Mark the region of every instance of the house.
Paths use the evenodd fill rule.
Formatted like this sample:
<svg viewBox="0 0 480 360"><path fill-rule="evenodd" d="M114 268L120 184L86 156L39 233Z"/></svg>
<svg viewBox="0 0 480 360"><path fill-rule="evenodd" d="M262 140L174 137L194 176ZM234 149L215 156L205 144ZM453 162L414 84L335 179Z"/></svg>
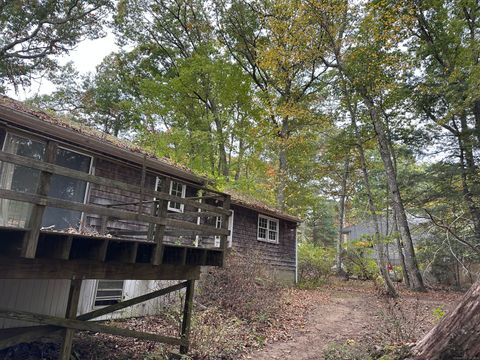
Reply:
<svg viewBox="0 0 480 360"><path fill-rule="evenodd" d="M265 261L273 266L281 280L292 282L296 280L296 229L299 219L254 201L249 201L208 188L206 180L184 167L163 158L158 158L144 152L138 147L64 118L31 108L7 97L0 97L0 260L0 307L56 317L57 321L71 309L72 279L82 279L74 312L83 319L114 317L139 316L158 312L168 300L156 297L132 306L119 309L114 305L129 299L136 299L149 292L163 293L160 289L167 287L178 291L177 281L185 280L188 295L189 284L198 278L201 266L222 266L225 251L230 247L241 251L255 249ZM4 314L0 312L0 329L33 325ZM168 340L188 347L188 320L182 328L182 339ZM0 350L4 336L0 331ZM115 309L107 313L102 308ZM184 316L189 315L186 304ZM2 344L15 344L11 341Z"/></svg>
<svg viewBox="0 0 480 360"><path fill-rule="evenodd" d="M378 216L377 219L380 233L383 237L390 236L390 241L387 241L385 245L385 251L387 260L391 265L398 266L401 264L401 260L400 255L396 241L391 236L395 233L394 228L394 222L392 216ZM365 219L365 220L353 225L343 228L344 242L347 248L351 242L367 237L372 237L375 233L375 226L372 219ZM414 217L409 214L408 219L413 241L415 245L425 234L422 230L422 225L429 221L426 219ZM377 258L376 249L371 256L375 259Z"/></svg>

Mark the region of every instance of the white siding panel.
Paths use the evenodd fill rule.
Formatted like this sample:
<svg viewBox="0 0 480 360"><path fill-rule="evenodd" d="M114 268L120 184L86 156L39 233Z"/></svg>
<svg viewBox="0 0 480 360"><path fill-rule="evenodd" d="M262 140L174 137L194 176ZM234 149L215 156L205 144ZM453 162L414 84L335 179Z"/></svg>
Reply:
<svg viewBox="0 0 480 360"><path fill-rule="evenodd" d="M66 309L70 280L40 280L26 279L24 280L0 280L0 306L12 309L22 310L56 316L63 317ZM168 295L145 302L116 312L97 319L101 320L134 317L157 314L164 310L165 306L173 304L179 300L179 291ZM177 281L157 281L135 280L125 280L124 289L124 299L130 299L177 283ZM83 280L78 314L92 312L96 287L96 280ZM4 328L35 325L31 323L13 320L0 319L0 329Z"/></svg>
<svg viewBox="0 0 480 360"><path fill-rule="evenodd" d="M69 280L29 280L0 280L0 306L7 308L61 316L65 313L69 284ZM36 325L31 323L13 320L0 319L0 328L16 327L21 326Z"/></svg>

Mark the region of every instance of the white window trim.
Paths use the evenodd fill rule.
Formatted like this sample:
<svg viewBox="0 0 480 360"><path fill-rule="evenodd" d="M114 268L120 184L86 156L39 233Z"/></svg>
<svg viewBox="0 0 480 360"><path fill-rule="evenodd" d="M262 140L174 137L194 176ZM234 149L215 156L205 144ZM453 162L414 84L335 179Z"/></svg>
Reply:
<svg viewBox="0 0 480 360"><path fill-rule="evenodd" d="M233 239L233 229L234 211L230 209L230 214L228 218L228 226L229 234L227 237L227 247L230 248L232 247ZM214 247L220 247L221 237L222 236L216 235L214 238ZM221 220L221 217L216 217L215 221L216 225L216 229L217 227L217 219L220 218Z"/></svg>
<svg viewBox="0 0 480 360"><path fill-rule="evenodd" d="M279 244L280 230L279 223L279 219L274 218L260 214L258 214L257 229L257 240L259 241L276 244ZM277 226L276 227L276 240L269 240L268 237L268 232L272 230L269 229L269 223L270 221L275 222ZM259 237L260 223L260 219L262 218L267 220L266 238L263 238Z"/></svg>
<svg viewBox="0 0 480 360"><path fill-rule="evenodd" d="M174 182L182 185L182 193L180 198L185 198L186 194L186 184L182 184L182 183L178 181L172 180L170 183L170 185L169 194L172 195L173 185ZM175 207L171 206L171 201L168 201L167 209L170 211L182 213L184 212L184 204L182 203L180 203L180 209L179 209Z"/></svg>

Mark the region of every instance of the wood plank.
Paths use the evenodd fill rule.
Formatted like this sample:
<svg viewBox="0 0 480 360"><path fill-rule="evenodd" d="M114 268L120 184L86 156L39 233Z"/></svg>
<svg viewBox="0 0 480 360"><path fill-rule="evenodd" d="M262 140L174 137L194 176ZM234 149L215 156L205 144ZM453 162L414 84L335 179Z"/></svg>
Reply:
<svg viewBox="0 0 480 360"><path fill-rule="evenodd" d="M0 198L28 202L45 206L49 206L79 211L83 212L115 217L121 219L143 222L149 222L157 224L166 224L165 220L160 218L128 211L117 209L108 208L103 206L90 204L86 204L75 202L44 196L13 191L11 190L0 189Z"/></svg>
<svg viewBox="0 0 480 360"><path fill-rule="evenodd" d="M139 296L131 299L125 300L115 304L92 311L88 313L83 314L77 317L78 320L90 320L134 305L156 298L184 288L187 286L187 282L183 282L178 284L174 285Z"/></svg>
<svg viewBox="0 0 480 360"><path fill-rule="evenodd" d="M70 177L89 182L95 184L132 192L138 194L142 191L139 186L133 185L120 181L97 176L55 165L37 161L36 160L0 151L0 161L4 161L20 165L29 167L54 174ZM143 192L145 196L150 196L159 199L177 202L197 208L211 211L220 214L228 214L228 211L224 209L184 198L182 198L168 194L145 188ZM206 191L215 192L214 190L206 189Z"/></svg>
<svg viewBox="0 0 480 360"><path fill-rule="evenodd" d="M196 211L189 211L191 212L175 213L168 213L167 217L178 218L194 218L203 217L216 217L221 215L219 214L214 212L208 211L200 211L202 212Z"/></svg>
<svg viewBox="0 0 480 360"><path fill-rule="evenodd" d="M155 266L148 264L113 263L113 262L104 263L95 261L87 260L35 259L3 257L0 257L0 278L7 279L70 279L74 278L93 279L103 279L122 280L126 279L145 280L177 280L198 279L200 274L200 266L184 266L163 264Z"/></svg>
<svg viewBox="0 0 480 360"><path fill-rule="evenodd" d="M37 314L25 311L22 311L0 308L0 317L3 318L19 320L63 327L76 330L97 332L120 336L137 338L142 340L153 341L174 345L183 345L186 341L177 338L125 329L102 325L94 322L90 322L72 319L65 319L53 316Z"/></svg>
<svg viewBox="0 0 480 360"><path fill-rule="evenodd" d="M65 315L66 319L75 319L77 314L78 307L81 289L82 281L81 279L73 279L71 281L68 299L66 313ZM60 351L59 360L69 360L71 355L72 343L74 333L73 329L68 328L63 331L63 339L60 347Z"/></svg>
<svg viewBox="0 0 480 360"><path fill-rule="evenodd" d="M46 206L42 204L36 204L33 208L28 222L28 226L31 230L25 234L21 252L21 256L28 258L34 258L35 256L38 243L38 238L43 218L43 216ZM36 193L40 196L47 196L49 191L52 173L45 171L41 171ZM49 140L47 143L45 154L45 161L50 164L55 161L57 149L57 143Z"/></svg>
<svg viewBox="0 0 480 360"><path fill-rule="evenodd" d="M0 189L0 198L28 202L40 205L49 206L103 215L115 217L121 219L152 223L159 225L165 225L177 228L182 228L200 231L215 231L219 234L229 235L229 231L224 229L216 229L212 226L200 225L186 221L165 218L131 212L117 209L107 208L99 205L85 204L44 196L18 192L10 190Z"/></svg>
<svg viewBox="0 0 480 360"><path fill-rule="evenodd" d="M25 342L30 342L47 335L49 336L60 335L61 331L61 328L49 325L45 325L43 326L39 326L20 328L16 328L4 330L0 330L0 350ZM177 284L130 299L102 308L86 313L76 317L77 320L88 321L113 312L168 294L186 287L187 282L182 282Z"/></svg>
<svg viewBox="0 0 480 360"><path fill-rule="evenodd" d="M184 306L182 322L181 331L181 338L183 343L180 347L180 354L187 354L189 349L189 342L191 322L191 319L193 304L194 288L195 280L188 280L187 283Z"/></svg>

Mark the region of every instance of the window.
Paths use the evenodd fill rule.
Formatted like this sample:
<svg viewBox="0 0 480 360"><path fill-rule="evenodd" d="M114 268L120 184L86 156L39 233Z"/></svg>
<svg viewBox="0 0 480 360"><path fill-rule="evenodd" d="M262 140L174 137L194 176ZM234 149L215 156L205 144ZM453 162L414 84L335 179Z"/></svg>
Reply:
<svg viewBox="0 0 480 360"><path fill-rule="evenodd" d="M231 212L230 216L228 218L228 229L230 233L227 238L227 247L230 248L232 247L233 227L234 212L233 210L229 211ZM215 236L214 246L216 247L220 247L221 240L221 236L217 235L218 236ZM222 217L218 216L220 217L216 217L215 226L217 228L221 228L222 222Z"/></svg>
<svg viewBox="0 0 480 360"><path fill-rule="evenodd" d="M0 188L19 192L35 193L37 188L40 175L40 171L26 167L6 162L1 164L0 177ZM33 207L30 203L4 199L0 199L0 225L5 226L26 227ZM5 152L26 157L40 161L44 159L45 143L7 133L2 149Z"/></svg>
<svg viewBox="0 0 480 360"><path fill-rule="evenodd" d="M123 300L123 292L124 280L97 280L97 287L95 293L94 303L94 307L106 306L115 304Z"/></svg>
<svg viewBox="0 0 480 360"><path fill-rule="evenodd" d="M85 203L87 190L87 182L76 178L57 175L53 175L51 179L51 184L48 196L74 202ZM78 229L82 215L80 211L56 208L51 207L47 207L44 214L41 226L48 227L52 226L56 229L66 229L71 228ZM55 163L60 166L86 173L90 173L92 157L75 151L59 147L57 150Z"/></svg>
<svg viewBox="0 0 480 360"><path fill-rule="evenodd" d="M279 243L279 220L261 215L258 215L258 229L257 240L264 241L274 243Z"/></svg>
<svg viewBox="0 0 480 360"><path fill-rule="evenodd" d="M40 171L26 167L7 163L3 163L0 169L0 187L18 192L35 193L40 179ZM61 199L84 203L87 189L87 182L82 180L54 174L51 178L50 188L48 196ZM3 151L41 161L44 160L46 143L14 134L8 132L3 147ZM23 227L27 226L32 210L32 204L4 199L0 199L0 225L8 226ZM42 222L42 226L51 227L57 229L78 228L82 213L78 211L47 207ZM89 173L92 160L91 156L81 154L72 150L58 147L56 157L55 164L72 169Z"/></svg>
<svg viewBox="0 0 480 360"><path fill-rule="evenodd" d="M169 190L170 195L175 196L182 198L185 198L186 186L186 185L179 182L173 181L171 181L170 186L170 192ZM177 212L183 212L184 210L184 204L177 202L169 201L168 204L168 210L174 211Z"/></svg>

